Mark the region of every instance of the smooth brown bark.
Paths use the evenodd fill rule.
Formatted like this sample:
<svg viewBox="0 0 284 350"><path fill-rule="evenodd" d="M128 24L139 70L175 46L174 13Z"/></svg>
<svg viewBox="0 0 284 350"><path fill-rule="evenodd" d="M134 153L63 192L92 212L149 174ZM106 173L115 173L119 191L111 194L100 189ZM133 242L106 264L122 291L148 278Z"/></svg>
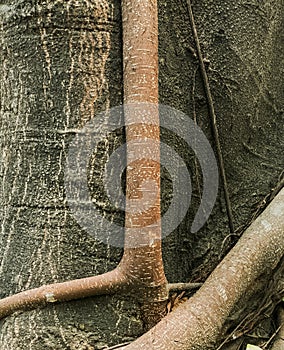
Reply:
<svg viewBox="0 0 284 350"><path fill-rule="evenodd" d="M131 283L127 281L126 276L119 267L117 269L102 275L58 283L44 286L34 289L25 291L0 300L0 318L3 318L18 310L27 310L52 303L78 299L96 295L109 294L126 289L126 285Z"/></svg>
<svg viewBox="0 0 284 350"><path fill-rule="evenodd" d="M160 161L160 141L158 98L158 12L156 0L141 1L137 0L122 0L123 40L124 68L124 112L126 127L127 155L127 176L124 261L127 265L132 260L134 269L130 273L142 282L141 288L145 290L142 307L146 328L150 328L159 321L166 313L165 301L168 297L161 250ZM148 292L152 287L154 292L149 299ZM142 200L142 209L137 212L137 207Z"/></svg>

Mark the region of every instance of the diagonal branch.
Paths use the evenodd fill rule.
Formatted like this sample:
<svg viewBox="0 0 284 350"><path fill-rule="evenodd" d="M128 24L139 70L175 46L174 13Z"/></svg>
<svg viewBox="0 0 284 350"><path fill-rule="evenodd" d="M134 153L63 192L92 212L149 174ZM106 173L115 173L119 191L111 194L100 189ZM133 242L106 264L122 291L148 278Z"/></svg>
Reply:
<svg viewBox="0 0 284 350"><path fill-rule="evenodd" d="M131 344L123 348L123 350L157 349L170 350L185 350L212 349L222 332L226 320L235 306L246 293L253 293L256 282L261 275L269 273L277 266L284 254L284 189L282 189L260 216L248 228L235 246L213 272L198 292L188 301L178 307L148 332Z"/></svg>

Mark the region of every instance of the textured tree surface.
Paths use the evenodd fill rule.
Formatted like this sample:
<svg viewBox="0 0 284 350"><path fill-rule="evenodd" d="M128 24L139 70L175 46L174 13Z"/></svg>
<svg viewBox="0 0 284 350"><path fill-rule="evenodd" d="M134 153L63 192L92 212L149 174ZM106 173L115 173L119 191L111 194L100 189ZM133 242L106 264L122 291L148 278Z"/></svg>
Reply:
<svg viewBox="0 0 284 350"><path fill-rule="evenodd" d="M279 270L279 265L283 275L283 263L284 245L284 188L261 215L257 218L243 234L239 241L216 268L196 294L170 314L148 332L134 342L122 349L129 350L147 349L180 350L214 349L219 345L226 326L227 320L236 312L236 308L245 301L247 305L247 310L240 311L247 314L257 289L267 287L267 281L270 277L271 271ZM281 284L275 287L274 296L277 292L277 287L283 290L283 280ZM237 329L235 329L233 337L238 338ZM269 301L272 302L272 294Z"/></svg>
<svg viewBox="0 0 284 350"><path fill-rule="evenodd" d="M55 1L36 2L16 0L0 2L1 33L0 76L1 105L1 173L0 298L45 284L95 275L113 269L121 258L121 250L101 243L81 229L71 214L65 199L63 179L68 146L76 131L99 112L122 103L122 42L120 2L115 0ZM249 223L265 198L277 184L283 167L283 113L284 5L282 1L215 1L203 0L192 4L214 100L233 210L235 228L240 229ZM0 348L4 350L83 349L101 349L105 346L129 341L144 333L140 307L134 299L117 295L91 298L12 315L1 321ZM159 4L159 25L160 101L184 112L198 123L214 146L211 134L208 112L185 1L161 0ZM163 255L167 279L171 282L194 280L203 281L217 264L229 245L227 218L221 189L213 213L205 226L194 235L189 230L200 201L200 177L193 154L180 139L163 130L161 137L184 158L191 170L193 183L193 200L188 215L176 231L163 240ZM117 133L101 143L91 162L90 186L95 200L109 220L124 220L115 210L107 205L101 179L102 167L112 150L124 141L123 133ZM171 182L165 170L162 181L162 206L167 207L170 197ZM255 310L268 291L260 283L258 295L249 304L250 310ZM229 321L236 325L246 305L240 305Z"/></svg>
<svg viewBox="0 0 284 350"><path fill-rule="evenodd" d="M1 22L3 26L1 33L1 131L1 172L3 188L1 192L1 222L2 226L1 243L1 297L45 284L99 274L115 267L122 251L98 243L95 238L82 231L68 210L64 197L63 175L68 144L74 135L74 129L79 129L99 111L120 103L122 92L122 82L120 10L118 5L108 1L78 3L56 2L52 1L40 4L16 1L1 5ZM3 321L1 335L1 349L54 349L99 348L109 342L124 341L143 332L137 305L129 300L101 297L88 300L58 306L12 316ZM102 161L121 137L119 135L100 147Z"/></svg>

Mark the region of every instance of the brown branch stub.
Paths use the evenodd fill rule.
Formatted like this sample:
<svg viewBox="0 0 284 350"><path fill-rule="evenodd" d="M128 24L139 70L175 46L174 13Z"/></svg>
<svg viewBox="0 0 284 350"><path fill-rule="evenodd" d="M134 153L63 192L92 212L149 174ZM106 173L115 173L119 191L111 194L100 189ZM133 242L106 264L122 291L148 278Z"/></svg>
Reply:
<svg viewBox="0 0 284 350"><path fill-rule="evenodd" d="M168 289L170 292L174 292L189 291L196 290L200 288L203 284L204 283L169 283L168 285Z"/></svg>

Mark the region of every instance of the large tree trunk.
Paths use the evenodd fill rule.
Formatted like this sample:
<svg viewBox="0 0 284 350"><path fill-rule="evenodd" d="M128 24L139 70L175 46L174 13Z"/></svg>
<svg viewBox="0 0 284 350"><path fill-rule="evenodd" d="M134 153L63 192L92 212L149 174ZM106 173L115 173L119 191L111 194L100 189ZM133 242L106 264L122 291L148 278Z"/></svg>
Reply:
<svg viewBox="0 0 284 350"><path fill-rule="evenodd" d="M1 62L0 66L1 116L1 175L0 298L45 284L99 274L114 268L121 257L121 250L104 244L80 228L67 206L63 182L66 154L74 133L99 112L122 102L122 52L120 2L113 0L95 0L59 2L51 0L37 4L30 0L26 1L15 0L0 3L1 29ZM211 86L227 174L235 227L240 229L249 222L267 194L276 186L283 167L283 115L284 3L279 0L269 2L217 1L201 0L192 5ZM125 298L118 295L92 298L12 315L1 321L0 348L4 350L40 349L100 349L107 345L128 341L143 333L143 324L139 305L129 297ZM199 124L214 147L199 64L193 52L195 48L185 1L163 0L159 2L160 38L160 102L182 111ZM163 240L164 260L167 278L171 282L194 280L203 281L213 269L232 242L226 238L229 233L222 188L212 214L206 225L196 234L190 234L190 226L200 202L200 178L193 153L187 150L181 140L163 130L162 138L181 154L193 173L193 196L192 205L185 219L174 233ZM123 142L123 134L117 134L102 142L92 162L93 176L89 181L96 201L110 220L124 220L112 208L106 207L101 178L102 166L114 148ZM162 186L165 209L170 198L170 182L165 171ZM260 291L254 303L249 306L251 311L264 296L265 291ZM238 321L232 316L235 326Z"/></svg>
<svg viewBox="0 0 284 350"><path fill-rule="evenodd" d="M121 250L101 243L80 228L68 209L65 198L63 177L68 146L76 131L99 112L120 103L122 94L122 65L120 5L112 1L60 2L50 1L36 5L31 1L12 1L0 6L2 27L1 36L1 239L1 297L46 284L100 274L115 267L121 256ZM107 344L126 341L142 333L142 323L138 306L131 298L101 297L13 315L2 321L0 348L4 350L19 349L98 349ZM94 163L104 162L111 149L123 139L121 134L111 136L98 150ZM95 200L103 202L105 198L99 198L100 191L96 191ZM98 173L89 182L99 184ZM114 213L107 218L113 221ZM98 167L93 170L99 172Z"/></svg>

